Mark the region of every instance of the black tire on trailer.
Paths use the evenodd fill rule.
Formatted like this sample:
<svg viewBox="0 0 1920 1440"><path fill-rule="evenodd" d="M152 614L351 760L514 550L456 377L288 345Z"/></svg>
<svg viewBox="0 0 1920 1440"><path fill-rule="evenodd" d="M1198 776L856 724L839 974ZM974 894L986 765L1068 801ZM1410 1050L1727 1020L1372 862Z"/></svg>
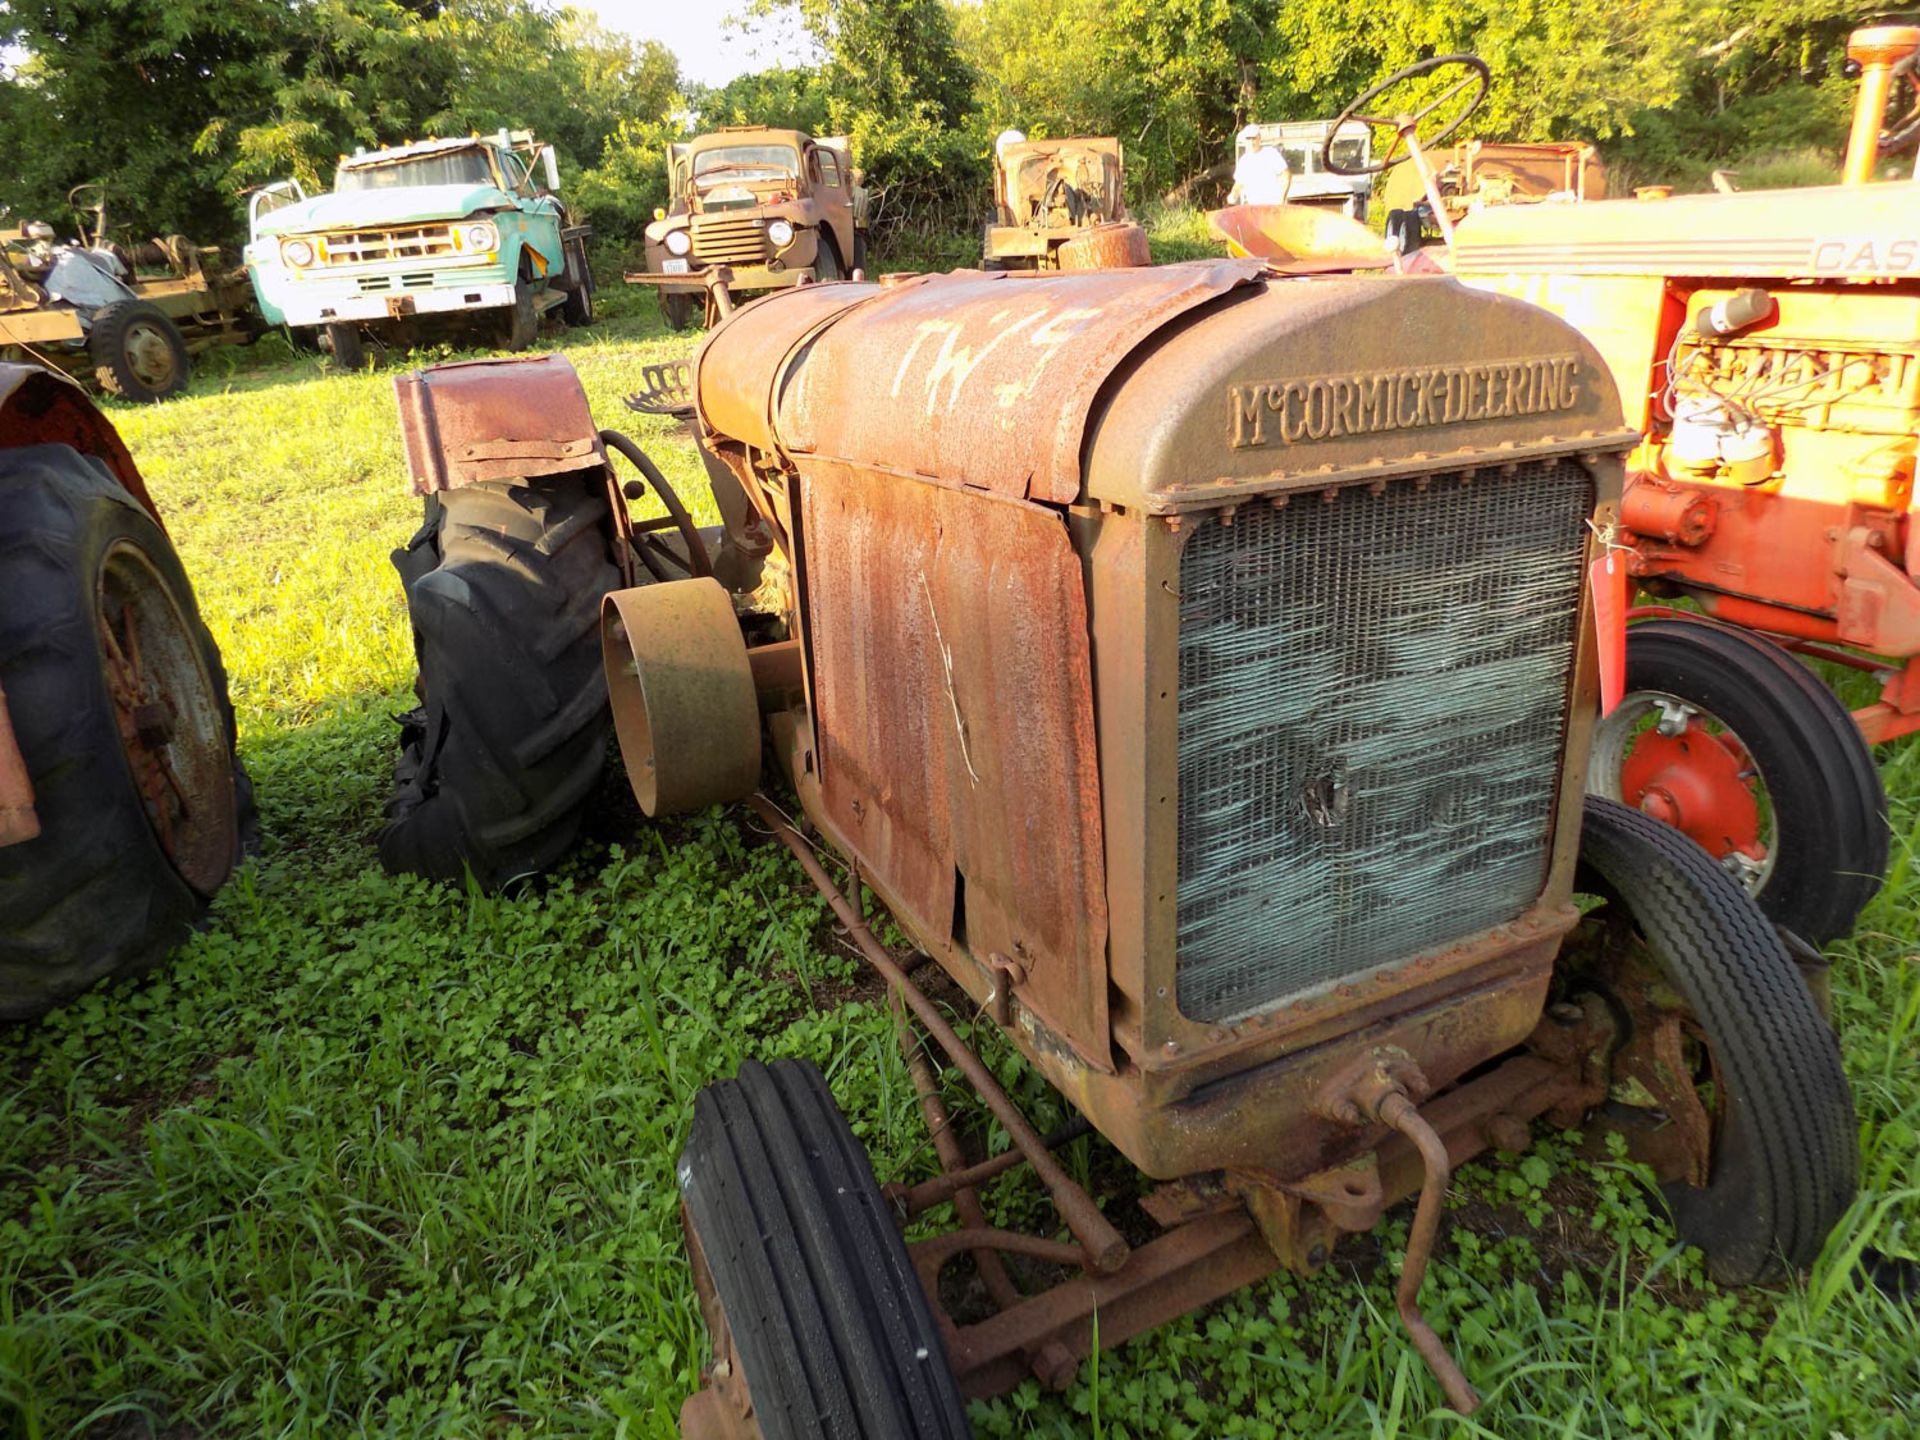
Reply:
<svg viewBox="0 0 1920 1440"><path fill-rule="evenodd" d="M102 463L59 444L0 450L0 683L33 787L40 835L0 850L0 1019L38 1014L106 977L149 970L187 937L236 863L251 827L251 787L234 756L234 723L221 656L199 615L190 583L167 537Z"/></svg>
<svg viewBox="0 0 1920 1440"><path fill-rule="evenodd" d="M670 293L663 289L660 293L660 303L663 315L670 329L676 332L686 331L692 323L695 297L684 293Z"/></svg>
<svg viewBox="0 0 1920 1440"><path fill-rule="evenodd" d="M488 889L551 867L571 848L606 761L610 723L598 630L601 599L619 585L605 475L588 469L523 483L468 486L428 499L423 527L393 559L405 589L415 637L420 706L402 718L401 753L378 850L386 869L457 881L469 870Z"/></svg>
<svg viewBox="0 0 1920 1440"><path fill-rule="evenodd" d="M326 343L333 368L350 373L362 372L367 370L370 350L358 325L346 322L333 322L325 326Z"/></svg>
<svg viewBox="0 0 1920 1440"><path fill-rule="evenodd" d="M1623 794L1621 765L1638 737L1627 734L1648 706L1678 699L1736 738L1756 773L1772 840L1764 866L1745 865L1743 880L1775 923L1818 949L1851 933L1858 915L1878 890L1888 862L1890 835L1887 798L1870 749L1844 704L1815 674L1780 647L1758 636L1705 618L1671 617L1640 622L1628 630L1626 699L1596 730L1588 790L1633 805L1637 797ZM1738 859L1724 836L1680 818L1683 826L1717 859ZM1723 756L1702 756L1702 774L1725 774Z"/></svg>
<svg viewBox="0 0 1920 1440"><path fill-rule="evenodd" d="M105 392L138 403L152 403L169 398L187 388L190 365L186 344L173 320L148 301L132 300L108 305L94 314L89 328L88 343L97 382Z"/></svg>
<svg viewBox="0 0 1920 1440"><path fill-rule="evenodd" d="M868 1162L815 1065L789 1059L768 1065L749 1060L734 1079L709 1086L696 1097L692 1128L678 1168L685 1216L718 1298L761 1433L768 1440L960 1440L972 1434L935 1318Z"/></svg>
<svg viewBox="0 0 1920 1440"><path fill-rule="evenodd" d="M1663 1187L1681 1238L1705 1251L1712 1276L1724 1284L1747 1284L1811 1263L1854 1197L1858 1168L1855 1114L1836 1038L1781 942L1749 894L1682 833L1614 802L1590 795L1585 802L1579 886L1625 909L1662 978L1683 997L1698 1028L1713 1087L1713 1138L1708 1183L1702 1188L1675 1181Z"/></svg>
<svg viewBox="0 0 1920 1440"><path fill-rule="evenodd" d="M595 296L593 275L588 265L584 242L578 242L573 248L578 277L572 288L567 291L562 308L562 315L568 327L589 327L595 320Z"/></svg>

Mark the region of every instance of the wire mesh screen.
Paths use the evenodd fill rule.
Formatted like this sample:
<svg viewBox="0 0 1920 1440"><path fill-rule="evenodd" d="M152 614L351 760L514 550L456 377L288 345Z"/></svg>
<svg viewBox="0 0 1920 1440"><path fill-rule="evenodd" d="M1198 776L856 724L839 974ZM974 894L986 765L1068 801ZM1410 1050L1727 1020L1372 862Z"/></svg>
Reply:
<svg viewBox="0 0 1920 1440"><path fill-rule="evenodd" d="M1529 463L1508 477L1435 475L1424 489L1412 481L1295 498L1286 508L1249 507L1231 525L1206 522L1184 548L1180 584L1177 983L1179 1010L1194 1020L1229 1021L1306 991L1469 936L1519 915L1544 885L1581 599L1583 538L1594 495L1588 474L1573 461Z"/></svg>

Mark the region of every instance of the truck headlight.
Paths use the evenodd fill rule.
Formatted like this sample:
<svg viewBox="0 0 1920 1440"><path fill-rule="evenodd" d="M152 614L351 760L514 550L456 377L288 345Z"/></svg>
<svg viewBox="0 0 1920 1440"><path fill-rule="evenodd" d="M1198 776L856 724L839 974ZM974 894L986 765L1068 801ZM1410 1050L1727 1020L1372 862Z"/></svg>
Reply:
<svg viewBox="0 0 1920 1440"><path fill-rule="evenodd" d="M675 229L667 233L663 242L668 252L676 256L685 256L691 249L691 240L689 232L685 229Z"/></svg>
<svg viewBox="0 0 1920 1440"><path fill-rule="evenodd" d="M776 248L784 248L793 242L795 233L794 226L786 219L776 219L769 223L767 230L768 238Z"/></svg>
<svg viewBox="0 0 1920 1440"><path fill-rule="evenodd" d="M483 221L468 224L462 227L462 238L466 249L470 252L489 252L498 248L499 239L497 229L491 222Z"/></svg>
<svg viewBox="0 0 1920 1440"><path fill-rule="evenodd" d="M306 239L295 238L281 242L281 257L284 263L294 268L305 268L312 265L317 257L314 245Z"/></svg>

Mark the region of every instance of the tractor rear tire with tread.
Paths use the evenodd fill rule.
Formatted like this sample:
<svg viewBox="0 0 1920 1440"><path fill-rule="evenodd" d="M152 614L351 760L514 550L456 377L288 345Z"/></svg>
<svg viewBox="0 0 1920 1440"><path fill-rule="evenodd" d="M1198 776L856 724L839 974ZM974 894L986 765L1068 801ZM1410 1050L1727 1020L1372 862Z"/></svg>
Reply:
<svg viewBox="0 0 1920 1440"><path fill-rule="evenodd" d="M107 684L98 615L98 578L109 549L128 544L144 555L194 638L232 750L233 720L221 655L201 619L180 559L154 520L100 462L59 444L0 451L0 670L16 735L32 781L41 832L35 839L0 849L0 1019L30 1018L113 974L143 974L189 937L208 904L183 878L163 849L130 768ZM251 787L236 760L233 769L238 838L244 844L251 832Z"/></svg>
<svg viewBox="0 0 1920 1440"><path fill-rule="evenodd" d="M867 1160L816 1065L787 1059L770 1065L748 1060L736 1078L709 1086L696 1097L693 1124L678 1170L684 1208L719 1299L764 1440L966 1440L971 1431L934 1315Z"/></svg>
<svg viewBox="0 0 1920 1440"><path fill-rule="evenodd" d="M1705 1251L1713 1278L1728 1285L1754 1283L1811 1263L1854 1198L1858 1168L1857 1131L1852 1099L1837 1042L1796 966L1752 898L1692 840L1676 830L1611 800L1589 795L1585 802L1579 887L1624 907L1665 979L1680 993L1703 1031L1722 1093L1707 1187L1672 1182L1664 1187L1681 1238Z"/></svg>
<svg viewBox="0 0 1920 1440"><path fill-rule="evenodd" d="M424 526L393 559L403 581L415 636L420 706L402 718L402 751L378 849L386 869L457 881L469 870L488 889L551 867L570 849L606 762L610 721L598 631L601 600L620 584L611 549L612 523L603 474L592 469L544 478L536 484L475 484L428 499Z"/></svg>

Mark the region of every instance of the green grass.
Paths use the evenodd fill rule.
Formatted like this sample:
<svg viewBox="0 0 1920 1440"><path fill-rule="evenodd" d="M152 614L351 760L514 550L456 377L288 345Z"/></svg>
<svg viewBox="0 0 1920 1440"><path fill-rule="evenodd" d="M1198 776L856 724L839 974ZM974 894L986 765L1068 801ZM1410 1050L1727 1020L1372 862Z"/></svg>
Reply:
<svg viewBox="0 0 1920 1440"><path fill-rule="evenodd" d="M613 775L586 842L551 884L503 899L381 874L372 850L412 657L389 553L413 527L387 375L333 377L271 345L212 367L188 399L114 414L164 509L233 673L245 758L257 780L266 846L216 902L211 925L148 981L105 987L39 1023L0 1031L0 1434L27 1437L669 1435L705 1352L681 1247L672 1168L698 1088L750 1056L809 1056L823 1066L884 1181L930 1174L933 1161L887 1019L793 863L735 811L663 831L640 823ZM1920 1239L1920 978L1915 835L1920 749L1884 753L1899 839L1893 878L1838 964L1839 1019L1861 1113L1865 1190L1823 1260L1803 1282L1765 1292L1716 1291L1623 1166L1582 1162L1558 1139L1514 1165L1472 1164L1458 1179L1454 1222L1423 1294L1428 1312L1490 1401L1472 1423L1449 1415L1395 1319L1391 1291L1407 1214L1345 1244L1319 1279L1274 1278L1088 1365L1064 1396L1027 1387L973 1413L982 1436L1894 1436L1914 1433L1920 1394L1920 1329L1913 1312L1853 1283L1851 1259L1862 1244L1912 1256ZM692 495L697 460L682 437L618 405L642 362L689 350L629 299L622 314L565 343L602 421L635 432ZM985 1053L1046 1128L1063 1118L1061 1103L983 1026ZM1001 1216L1049 1224L1039 1193L1010 1179L990 1199ZM1120 1169L1101 1146L1081 1141L1070 1163L1104 1177Z"/></svg>

